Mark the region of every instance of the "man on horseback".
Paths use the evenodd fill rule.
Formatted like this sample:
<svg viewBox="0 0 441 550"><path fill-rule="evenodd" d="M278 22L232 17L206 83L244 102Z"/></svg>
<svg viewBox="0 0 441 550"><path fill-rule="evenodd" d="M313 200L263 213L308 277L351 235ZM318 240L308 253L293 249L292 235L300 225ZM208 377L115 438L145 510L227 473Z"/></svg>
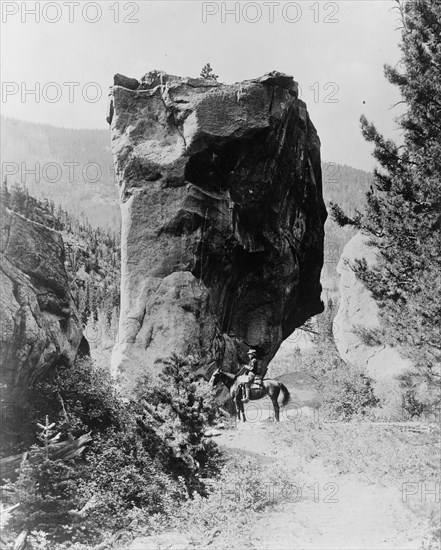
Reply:
<svg viewBox="0 0 441 550"><path fill-rule="evenodd" d="M242 387L245 388L245 397L241 400L245 403L248 403L250 398L250 388L255 379L255 377L258 373L258 365L256 357L256 350L250 349L247 354L249 359L248 364L244 366L244 371L243 376L244 378Z"/></svg>
<svg viewBox="0 0 441 550"><path fill-rule="evenodd" d="M223 371L219 368L214 371L210 379L210 385L214 386L221 381L228 388L231 398L235 405L238 420L246 421L243 400L241 397L243 393L243 387L244 383L250 383L247 375L243 375L244 370L250 372L256 369L255 356L255 350L250 350L249 359L250 364L243 366L239 374L235 374ZM290 400L290 393L284 384L276 380L268 379L263 380L268 368L263 368L258 374L262 379L260 389L254 390L253 399L260 399L266 396L270 397L274 409L275 421L280 421L280 406L286 406ZM283 398L279 406L278 400L279 395ZM252 372L252 379L254 379L254 372Z"/></svg>

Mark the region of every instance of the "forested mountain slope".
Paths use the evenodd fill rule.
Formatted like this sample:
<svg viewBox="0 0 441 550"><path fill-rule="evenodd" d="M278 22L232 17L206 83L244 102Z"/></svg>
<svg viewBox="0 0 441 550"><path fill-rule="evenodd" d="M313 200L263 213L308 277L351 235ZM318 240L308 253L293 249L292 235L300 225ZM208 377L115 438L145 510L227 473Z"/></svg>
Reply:
<svg viewBox="0 0 441 550"><path fill-rule="evenodd" d="M110 147L110 136L107 131L96 129L69 129L1 117L1 140L2 180L6 175L10 184L17 182L27 187L33 196L53 200L56 206L60 205L79 219L86 217L93 226L113 231L119 231L119 207L117 203L117 191L114 181L113 163Z"/></svg>
<svg viewBox="0 0 441 550"><path fill-rule="evenodd" d="M325 160L322 164L323 180L323 195L329 211L329 202L336 202L344 206L345 210L351 214L361 207L365 199L365 194L369 187L373 176L369 173L349 166L339 164ZM336 272L336 267L344 246L356 232L350 227L340 227L329 215L325 225L325 258L322 273L322 285L328 297L333 297L338 290L338 276Z"/></svg>

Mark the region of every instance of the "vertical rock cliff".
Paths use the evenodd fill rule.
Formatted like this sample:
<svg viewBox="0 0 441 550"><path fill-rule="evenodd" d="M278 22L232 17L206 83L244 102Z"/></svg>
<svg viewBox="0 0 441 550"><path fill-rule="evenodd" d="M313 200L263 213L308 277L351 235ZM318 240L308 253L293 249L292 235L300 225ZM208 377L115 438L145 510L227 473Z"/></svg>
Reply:
<svg viewBox="0 0 441 550"><path fill-rule="evenodd" d="M0 364L2 387L2 414L7 418L19 415L27 394L37 380L42 378L58 361L71 366L79 352L88 353L88 343L83 337L81 324L69 292L68 278L64 265L64 248L62 236L1 206L0 217L0 285L0 322L1 326L0 345Z"/></svg>
<svg viewBox="0 0 441 550"><path fill-rule="evenodd" d="M364 259L369 267L374 266L377 262L376 256L377 252L375 248L369 245L369 238L358 232L346 245L342 253L337 269L340 276L340 305L333 324L334 339L339 353L343 360L363 370L377 382L386 379L393 379L412 368L412 363L407 359L401 356L397 349L385 344L380 345L368 334L377 332L381 333L382 324L380 318L379 308L371 293L356 276L350 265L357 260Z"/></svg>
<svg viewBox="0 0 441 550"><path fill-rule="evenodd" d="M116 74L111 92L108 120L111 127L112 147L120 195L122 216L122 271L119 339L113 352L112 365L120 384L129 391L141 373L156 371L171 353L191 354L209 371L215 364L231 371L242 361L249 346L255 347L263 364L268 364L281 342L308 318L322 311L320 277L323 260L324 225L326 212L322 196L319 137L308 115L305 103L298 99L298 88L292 77L276 72L229 86L207 79L181 78L153 70L139 81Z"/></svg>

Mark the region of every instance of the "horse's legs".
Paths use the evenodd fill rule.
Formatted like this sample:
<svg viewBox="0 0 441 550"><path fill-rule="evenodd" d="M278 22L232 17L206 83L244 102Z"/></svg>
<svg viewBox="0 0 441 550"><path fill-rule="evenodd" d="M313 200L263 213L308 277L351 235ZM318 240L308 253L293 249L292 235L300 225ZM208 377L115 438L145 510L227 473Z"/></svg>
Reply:
<svg viewBox="0 0 441 550"><path fill-rule="evenodd" d="M276 396L271 396L271 400L273 405L275 416L275 421L278 422L280 421L279 415L280 411L280 408L278 402L278 395Z"/></svg>
<svg viewBox="0 0 441 550"><path fill-rule="evenodd" d="M240 409L242 416L242 421L245 422L246 422L246 418L244 409L244 405L242 401L240 399Z"/></svg>
<svg viewBox="0 0 441 550"><path fill-rule="evenodd" d="M244 411L244 406L240 396L240 392L239 391L235 398L235 403L237 414L237 419L240 423L241 419L245 423L246 419Z"/></svg>

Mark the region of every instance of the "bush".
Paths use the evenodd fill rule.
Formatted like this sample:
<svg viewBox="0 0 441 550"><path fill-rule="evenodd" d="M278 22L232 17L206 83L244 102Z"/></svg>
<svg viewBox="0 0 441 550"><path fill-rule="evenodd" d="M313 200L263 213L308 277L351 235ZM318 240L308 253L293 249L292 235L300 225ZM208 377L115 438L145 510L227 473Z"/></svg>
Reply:
<svg viewBox="0 0 441 550"><path fill-rule="evenodd" d="M110 532L128 526L127 516L129 512L140 508L145 515L161 514L166 515L171 513L175 502L183 501L188 496L184 484L178 477L173 477L163 469L149 444L152 439L137 432L135 425L126 425L127 432L113 430L105 434L100 434L88 452L86 474L81 483L81 488L91 503L87 518ZM162 442L162 453L167 447L167 442Z"/></svg>
<svg viewBox="0 0 441 550"><path fill-rule="evenodd" d="M399 380L402 390L402 409L404 418L409 419L417 418L431 420L435 422L439 422L439 418L441 402L441 394L437 385L430 378L431 376L416 369L412 369L399 376Z"/></svg>
<svg viewBox="0 0 441 550"><path fill-rule="evenodd" d="M297 370L310 374L318 383L318 388L321 394L321 406L324 414L331 419L348 420L355 416L365 416L371 414L373 408L377 406L379 401L374 392L372 380L356 367L345 363L339 355L333 343L328 340L320 343L312 349L297 354L295 363Z"/></svg>
<svg viewBox="0 0 441 550"><path fill-rule="evenodd" d="M91 364L90 360L79 362L73 370L59 366L46 381L38 385L38 398L34 400L32 418L40 421L44 413L50 412L59 429L59 437L69 437L92 431L93 439L81 460L69 461L51 460L47 440L44 449L34 445L33 461L23 463L13 487L15 501L20 503L19 511L11 525L16 531L25 528L45 535L48 541L90 542L109 532L126 527L134 517L161 517L165 520L176 513L177 503L186 501L193 493L206 494L204 479L216 471L214 459L217 455L215 443L204 439L205 425L216 418L216 410L207 388L194 381L192 375L193 361L174 355L164 366L164 373L154 382L148 378L139 382L136 398L127 403L118 397L109 375ZM147 518L144 522L152 527Z"/></svg>
<svg viewBox="0 0 441 550"><path fill-rule="evenodd" d="M362 370L352 365L348 365L340 356L334 341L333 328L333 320L337 311L337 305L334 300L328 299L324 313L311 320L305 328L314 334L314 344L312 348L303 350L297 349L286 351L271 364L271 372L280 375L294 371L304 373L312 377L316 381L313 385L318 389L321 395L320 403L323 413L333 420L349 420L355 416L365 416L372 413L372 409L378 406L380 401L374 393L373 382Z"/></svg>
<svg viewBox="0 0 441 550"><path fill-rule="evenodd" d="M92 430L98 432L102 432L111 427L122 428L121 422L124 415L124 405L119 398L110 375L107 371L96 367L89 357L77 361L74 368L61 365L57 366L44 381L40 382L35 388L32 406L33 413L31 418L35 422L47 414L56 421L60 431L64 437L69 435L78 436L83 433Z"/></svg>
<svg viewBox="0 0 441 550"><path fill-rule="evenodd" d="M144 431L151 431L151 426L159 423L158 430L161 439L168 442L169 447L165 449L157 445L155 454L165 470L174 475L182 476L185 480L190 494L198 483L200 471L207 475L211 475L217 456L216 445L204 437L205 427L217 418L217 408L213 401L211 389L204 382L196 382L192 374L195 366L193 359L172 355L171 359L166 361L163 370L156 381L146 376L137 386L135 409L138 414L138 424ZM146 420L149 416L153 424L147 425Z"/></svg>

